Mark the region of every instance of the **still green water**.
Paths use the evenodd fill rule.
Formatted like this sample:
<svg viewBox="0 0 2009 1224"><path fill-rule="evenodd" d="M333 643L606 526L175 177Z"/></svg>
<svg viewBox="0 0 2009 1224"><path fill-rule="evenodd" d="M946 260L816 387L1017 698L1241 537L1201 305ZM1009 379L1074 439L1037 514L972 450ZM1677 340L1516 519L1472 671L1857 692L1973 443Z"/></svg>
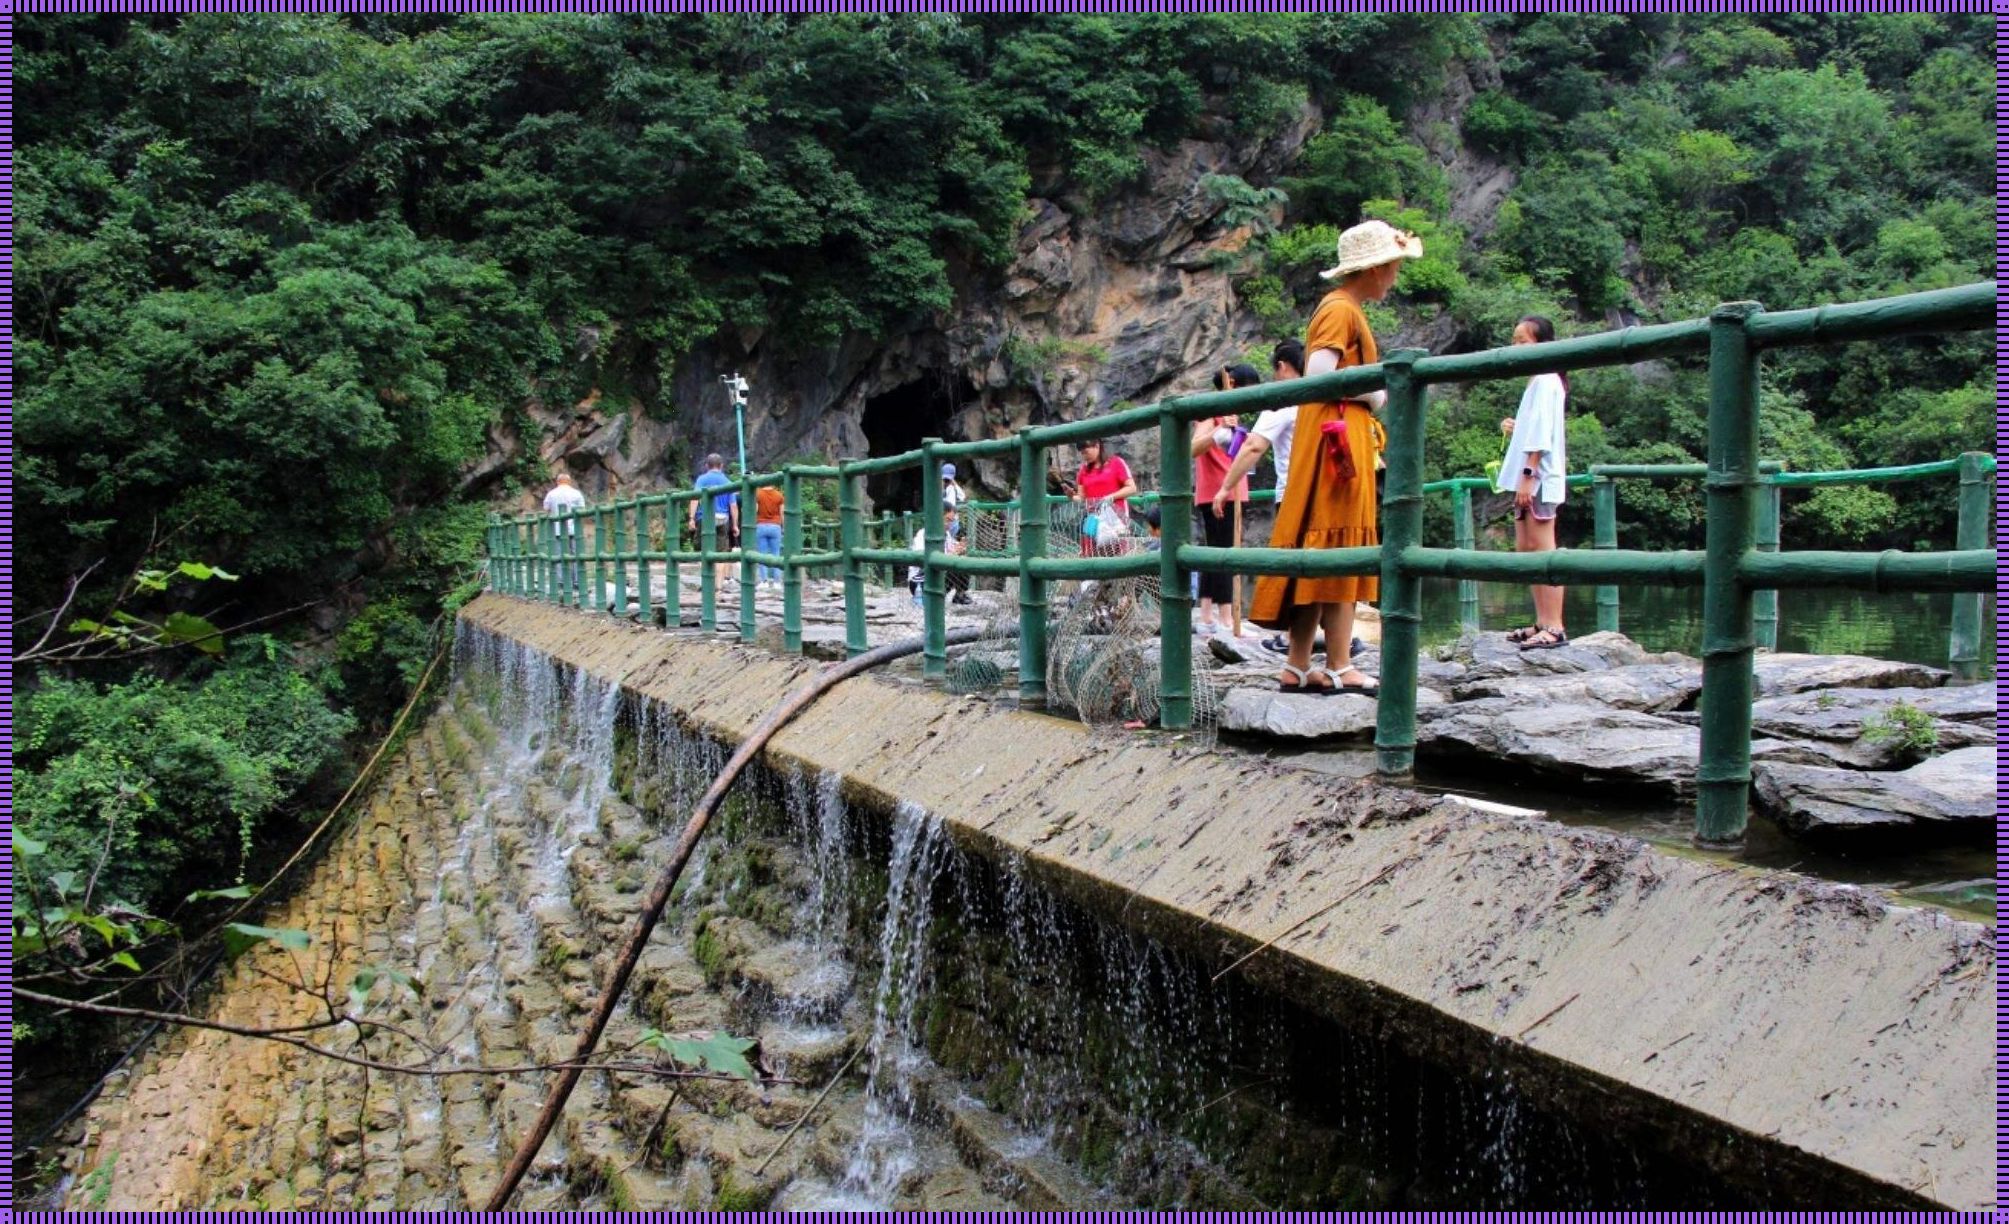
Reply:
<svg viewBox="0 0 2009 1224"><path fill-rule="evenodd" d="M1875 594L1851 591L1791 590L1779 594L1778 651L1860 655L1946 667L1953 598L1950 594L1903 593ZM1620 587L1620 630L1647 649L1700 653L1703 591L1698 588ZM1425 582L1422 638L1426 647L1455 640L1460 630L1456 581ZM1533 610L1525 587L1480 584L1480 611L1483 630L1504 631L1529 622ZM1565 595L1565 622L1572 635L1584 635L1596 629L1595 589L1591 587L1570 588ZM1994 598L1987 596L1983 608L1983 656L1988 676L1995 675Z"/></svg>

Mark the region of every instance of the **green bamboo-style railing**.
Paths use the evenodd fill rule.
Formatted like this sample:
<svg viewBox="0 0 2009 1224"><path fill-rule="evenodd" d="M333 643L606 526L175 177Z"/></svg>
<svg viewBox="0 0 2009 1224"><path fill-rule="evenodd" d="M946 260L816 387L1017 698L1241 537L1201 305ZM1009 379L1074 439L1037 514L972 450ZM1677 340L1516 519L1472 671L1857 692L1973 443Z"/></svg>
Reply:
<svg viewBox="0 0 2009 1224"><path fill-rule="evenodd" d="M679 525L704 494L688 490L644 496L567 514L498 518L489 526L490 586L499 592L583 606L590 586L593 605L626 614L631 565L637 616L652 622L658 589L666 624L680 624L681 564L699 563L700 625L716 629L715 563L739 564L739 636L755 638L755 565L783 570L783 642L801 649L802 574L832 571L842 579L847 650L866 651L865 589L868 566L923 566L924 674L945 676L946 575L951 572L1019 579L1019 694L1026 705L1044 704L1048 583L1156 573L1160 580L1160 722L1168 730L1189 727L1192 719L1190 573L1379 575L1382 589L1382 657L1376 744L1379 771L1398 778L1413 772L1421 581L1427 576L1460 580L1462 615L1476 622L1476 582L1594 584L1600 628L1617 625L1619 584L1700 585L1704 592L1702 735L1696 837L1704 843L1736 842L1746 826L1750 779L1752 656L1775 633L1777 588L1958 591L1950 653L1955 670L1972 676L1980 659L1980 596L1995 585L1996 552L1987 546L1994 460L1978 453L1939 463L1851 472L1787 473L1758 459L1758 366L1765 349L1989 327L1995 315L1993 282L1875 301L1774 313L1747 302L1720 307L1707 318L1441 358L1414 349L1389 352L1380 364L1243 389L1181 397L1092 419L1020 430L1015 437L972 442L929 440L908 453L743 476L736 487L746 509L758 487L781 485L785 498L783 555L713 551L710 530L700 529L696 551L680 548ZM1478 477L1423 483L1423 441L1429 386L1706 354L1709 362L1708 455L1705 465L1606 466L1571 480L1594 490L1594 548L1527 555L1475 550L1470 493L1490 483ZM1316 551L1205 547L1191 543L1190 423L1200 418L1351 397L1386 389L1387 451L1378 546ZM947 554L938 465L948 459L1017 459L1020 489L1045 489L1051 448L1155 428L1160 450L1162 547L1159 552L1080 558L1047 556L1050 497L1024 498L1015 554ZM1953 552L1911 553L1778 552L1778 503L1783 488L1959 477L1959 528ZM1616 547L1616 488L1623 479L1702 479L1708 511L1703 551L1659 553ZM912 549L913 515L864 517L864 477L915 468L921 471L923 548ZM1429 548L1421 540L1423 496L1451 493L1457 548ZM836 481L837 524L806 524L800 510L806 481Z"/></svg>

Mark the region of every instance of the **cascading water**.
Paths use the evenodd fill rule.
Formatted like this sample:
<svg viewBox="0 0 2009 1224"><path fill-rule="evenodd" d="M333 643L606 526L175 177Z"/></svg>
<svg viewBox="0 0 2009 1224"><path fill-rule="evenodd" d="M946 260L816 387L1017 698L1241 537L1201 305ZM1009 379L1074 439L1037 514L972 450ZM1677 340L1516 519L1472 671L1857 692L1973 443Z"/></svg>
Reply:
<svg viewBox="0 0 2009 1224"><path fill-rule="evenodd" d="M874 1018L868 1053L865 1123L846 1175L846 1186L873 1202L889 1202L903 1177L913 1170L917 1160L910 1140L915 1109L914 1074L922 1058L913 1025L927 967L936 878L944 855L939 822L924 811L904 803L895 809L885 913L879 940L881 972L874 998Z"/></svg>
<svg viewBox="0 0 2009 1224"><path fill-rule="evenodd" d="M1535 1109L1504 1064L1458 1075L1235 978L1216 984L1207 966L1048 887L1034 863L965 853L931 814L903 803L884 814L851 809L839 775L782 765L750 771L700 844L602 1047L607 1058L630 1056L644 1028L758 1036L762 1059L794 1084L772 1089L592 1073L582 1083L518 1201L525 1209L773 1206L794 1209L1137 1205L1497 1206L1641 1201L1686 1175ZM410 751L410 779L392 784L370 842L302 895L302 910L336 909L380 868L404 891L366 917L389 928L383 958L428 986L391 1015L459 1064L519 1065L565 1058L648 880L729 751L664 710L503 636L462 628L451 696ZM541 1100L542 1076L393 1079L357 1097L347 1071L293 1057L261 1078L227 1086L240 1097L295 1084L252 1141L217 1140L203 1158L204 1206L251 1186L266 1205L455 1210L479 1201ZM798 1136L783 1138L826 1083L835 1087ZM1713 1191L1686 1184L1683 1201L1703 1206Z"/></svg>

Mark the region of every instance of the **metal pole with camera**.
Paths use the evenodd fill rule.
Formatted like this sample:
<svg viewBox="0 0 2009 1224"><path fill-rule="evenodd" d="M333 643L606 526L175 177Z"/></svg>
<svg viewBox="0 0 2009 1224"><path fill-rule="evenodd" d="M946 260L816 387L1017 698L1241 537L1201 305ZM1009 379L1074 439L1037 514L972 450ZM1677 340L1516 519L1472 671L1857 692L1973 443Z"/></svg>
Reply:
<svg viewBox="0 0 2009 1224"><path fill-rule="evenodd" d="M740 474L742 478L751 472L747 462L745 426L746 393L750 385L736 370L732 375L720 375L721 382L725 384L735 413Z"/></svg>

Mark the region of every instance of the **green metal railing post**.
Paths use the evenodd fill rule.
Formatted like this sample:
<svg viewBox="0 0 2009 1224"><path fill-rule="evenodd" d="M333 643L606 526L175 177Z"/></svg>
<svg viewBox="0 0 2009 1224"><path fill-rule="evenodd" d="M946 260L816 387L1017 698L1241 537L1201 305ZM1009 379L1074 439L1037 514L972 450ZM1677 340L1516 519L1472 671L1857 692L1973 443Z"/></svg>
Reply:
<svg viewBox="0 0 2009 1224"><path fill-rule="evenodd" d="M536 597L543 602L555 602L555 589L551 579L550 550L551 527L547 517L540 515L535 520L533 539L536 555Z"/></svg>
<svg viewBox="0 0 2009 1224"><path fill-rule="evenodd" d="M1747 328L1763 307L1747 302L1721 305L1710 316L1708 439L1703 628L1703 677L1696 841L1707 845L1740 843L1748 820L1754 648L1752 591L1737 576L1745 557L1755 551L1760 483L1758 460L1758 358Z"/></svg>
<svg viewBox="0 0 2009 1224"><path fill-rule="evenodd" d="M1387 396L1385 411L1388 438L1380 525L1381 569L1380 583L1381 657L1376 733L1377 771L1384 776L1406 777L1414 773L1415 720L1421 614L1421 578L1405 564L1405 551L1422 544L1424 433L1428 389L1413 378L1415 363L1428 354L1422 349L1400 349L1384 355L1382 362ZM1344 644L1327 643L1329 655L1335 646L1344 651Z"/></svg>
<svg viewBox="0 0 2009 1224"><path fill-rule="evenodd" d="M739 634L741 642L751 644L757 638L756 607L757 572L751 556L756 533L746 517L755 507L754 487L749 480L749 473L743 470L738 489L737 510L740 527L738 554L739 558L738 602L739 606Z"/></svg>
<svg viewBox="0 0 2009 1224"><path fill-rule="evenodd" d="M803 553L801 495L801 480L795 466L787 466L783 473L783 492L782 555L791 562ZM803 646L802 593L803 572L797 565L789 564L782 568L784 648L790 653L801 654Z"/></svg>
<svg viewBox="0 0 2009 1224"><path fill-rule="evenodd" d="M610 506L593 506L593 607L607 607L607 520ZM578 604L587 602L587 592L579 591L576 598ZM573 537L566 537L567 548L573 546Z"/></svg>
<svg viewBox="0 0 2009 1224"><path fill-rule="evenodd" d="M559 599L559 582L554 579L550 565L550 549L556 518L551 515L539 515L530 530L536 539L536 597L545 603L556 603Z"/></svg>
<svg viewBox="0 0 2009 1224"><path fill-rule="evenodd" d="M716 532L712 497L706 493L701 493L693 505L696 518L701 570L700 579L700 628L707 633L717 630L717 563L714 551Z"/></svg>
<svg viewBox="0 0 2009 1224"><path fill-rule="evenodd" d="M540 597L543 601L555 603L559 601L559 591L552 559L552 554L555 548L554 516L543 516L538 521L538 537L540 568Z"/></svg>
<svg viewBox="0 0 2009 1224"><path fill-rule="evenodd" d="M1476 534L1472 490L1462 483L1453 488L1454 546L1461 550L1476 551ZM1460 579L1458 589L1461 629L1476 633L1481 628L1479 585L1476 580Z"/></svg>
<svg viewBox="0 0 2009 1224"><path fill-rule="evenodd" d="M552 530L552 540L557 546L550 571L556 592L555 604L567 608L580 600L575 591L585 590L585 557L581 557L587 546L587 527L576 510L559 516Z"/></svg>
<svg viewBox="0 0 2009 1224"><path fill-rule="evenodd" d="M1191 425L1171 415L1162 413L1157 421L1161 482L1159 596L1161 616L1159 722L1167 730L1183 730L1192 727L1192 624L1193 602L1187 571L1179 566L1179 550L1190 545L1193 503ZM1045 491L1044 476L1032 492L1035 496Z"/></svg>
<svg viewBox="0 0 2009 1224"><path fill-rule="evenodd" d="M1049 514L1043 493L1046 487L1046 461L1044 448L1034 442L1030 426L1018 432L1020 505L1019 554L1019 694L1021 705L1030 709L1044 706L1046 698L1048 591L1046 579L1032 575L1029 561L1047 554Z"/></svg>
<svg viewBox="0 0 2009 1224"><path fill-rule="evenodd" d="M1978 550L1988 547L1993 496L1993 457L1985 453L1969 452L1959 456L1958 511L1955 548L1959 550ZM1977 592L1954 594L1949 645L1949 666L1958 679L1977 680L1982 674L1981 644L1983 595Z"/></svg>
<svg viewBox="0 0 2009 1224"><path fill-rule="evenodd" d="M624 526L627 508L618 500L611 505L612 526L611 533L613 576L613 602L608 611L615 615L625 615L627 607L627 564L623 557L630 550L624 546L627 542Z"/></svg>
<svg viewBox="0 0 2009 1224"><path fill-rule="evenodd" d="M880 517L880 548L885 549L903 549L913 536L900 537L900 527L889 510ZM880 579L884 579L884 585L893 589L900 587L900 567L896 565L881 565L880 570Z"/></svg>
<svg viewBox="0 0 2009 1224"><path fill-rule="evenodd" d="M674 494L666 494L663 501L665 534L664 597L663 602L665 627L672 629L680 628L682 615L681 564L675 554L682 550L681 539L683 516L682 504Z"/></svg>
<svg viewBox="0 0 2009 1224"><path fill-rule="evenodd" d="M848 657L856 657L868 649L864 585L864 566L856 555L863 543L862 503L863 499L863 478L840 463L838 482L840 549L842 556L842 573L846 653Z"/></svg>
<svg viewBox="0 0 2009 1224"><path fill-rule="evenodd" d="M1593 536L1593 550L1609 551L1617 549L1617 481L1607 476L1595 476L1592 484L1594 517ZM1618 632L1620 623L1620 590L1615 584L1598 584L1595 589L1596 627L1599 632Z"/></svg>
<svg viewBox="0 0 2009 1224"><path fill-rule="evenodd" d="M1758 500L1758 519L1753 548L1760 552L1773 553L1779 552L1781 517L1781 488L1761 473ZM1753 619L1753 642L1757 649L1776 650L1778 620L1778 591L1774 588L1760 588L1752 591Z"/></svg>
<svg viewBox="0 0 2009 1224"><path fill-rule="evenodd" d="M938 438L925 438L921 446L924 548L923 585L924 637L923 674L930 679L945 678L947 673L946 640L946 572L932 563L932 558L946 549L946 532L941 480L930 477L940 468L934 457L934 449L942 440Z"/></svg>
<svg viewBox="0 0 2009 1224"><path fill-rule="evenodd" d="M634 551L636 555L638 620L645 625L652 624L651 573L649 513L650 498L638 497L635 502L636 525Z"/></svg>

